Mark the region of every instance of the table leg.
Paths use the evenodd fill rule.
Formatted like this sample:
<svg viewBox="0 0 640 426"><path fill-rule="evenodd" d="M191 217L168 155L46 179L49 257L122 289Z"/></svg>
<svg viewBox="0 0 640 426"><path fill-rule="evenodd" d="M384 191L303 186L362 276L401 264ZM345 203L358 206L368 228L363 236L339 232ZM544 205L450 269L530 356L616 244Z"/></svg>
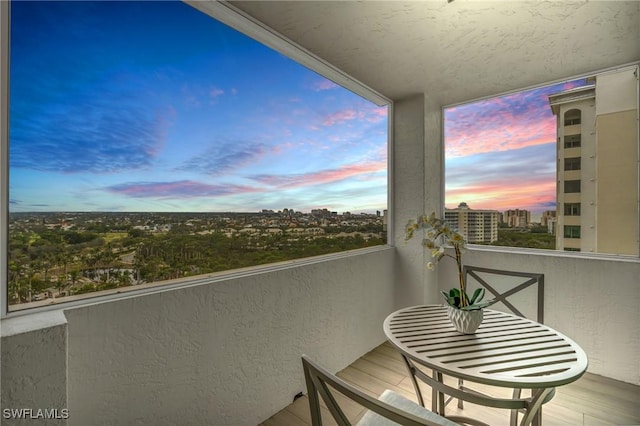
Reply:
<svg viewBox="0 0 640 426"><path fill-rule="evenodd" d="M432 387L432 406L434 409L433 411L442 416L445 416L445 395L441 392ZM433 379L439 383L443 383L443 374L433 369Z"/></svg>
<svg viewBox="0 0 640 426"><path fill-rule="evenodd" d="M421 406L426 408L424 402L421 391L417 382L416 377L416 368L410 360L402 353L402 357L408 370L409 374L417 396L418 402Z"/></svg>
<svg viewBox="0 0 640 426"><path fill-rule="evenodd" d="M440 414L440 411L438 405L438 397L439 393L437 389L434 387L432 387L432 407L431 411L435 413ZM433 369L434 380L436 375L436 371L434 370Z"/></svg>
<svg viewBox="0 0 640 426"><path fill-rule="evenodd" d="M458 379L458 389L463 390L464 382L464 380L462 379ZM457 405L459 409L463 409L464 407L463 401L462 399L458 399L458 403Z"/></svg>
<svg viewBox="0 0 640 426"><path fill-rule="evenodd" d="M517 426L517 422L519 413L520 410L516 409L512 409L511 411L510 418L510 426ZM512 395L512 399L519 399L521 395L521 391L523 391L519 388L514 388L513 391Z"/></svg>
<svg viewBox="0 0 640 426"><path fill-rule="evenodd" d="M540 408L536 413L532 421L531 426L542 426L542 407L540 407Z"/></svg>
<svg viewBox="0 0 640 426"><path fill-rule="evenodd" d="M552 388L546 388L544 389L540 389L532 390L532 395L531 400L528 405L526 412L520 424L523 425L528 425L529 423L533 426L542 426L542 405L545 401L547 397L556 389Z"/></svg>

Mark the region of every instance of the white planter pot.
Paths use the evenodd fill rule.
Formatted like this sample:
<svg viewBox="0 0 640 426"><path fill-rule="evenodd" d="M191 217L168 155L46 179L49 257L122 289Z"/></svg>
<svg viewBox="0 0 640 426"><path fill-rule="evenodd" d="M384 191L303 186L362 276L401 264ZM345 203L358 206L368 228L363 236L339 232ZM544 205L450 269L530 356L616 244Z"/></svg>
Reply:
<svg viewBox="0 0 640 426"><path fill-rule="evenodd" d="M447 315L457 331L464 334L474 334L477 329L483 321L483 310L461 310L451 306L447 306Z"/></svg>

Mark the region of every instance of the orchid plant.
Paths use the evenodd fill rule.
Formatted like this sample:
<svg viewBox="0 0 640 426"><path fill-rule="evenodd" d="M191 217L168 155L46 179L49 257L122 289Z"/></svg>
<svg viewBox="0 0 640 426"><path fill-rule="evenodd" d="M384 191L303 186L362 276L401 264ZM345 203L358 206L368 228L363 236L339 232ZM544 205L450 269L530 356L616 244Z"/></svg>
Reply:
<svg viewBox="0 0 640 426"><path fill-rule="evenodd" d="M437 218L434 212L428 216L424 215L409 221L406 227L405 241L413 238L417 230L423 230L423 236L422 245L431 251L432 257L436 263L446 256L456 260L459 282L459 287L450 289L448 293L443 291L441 292L449 305L462 310L479 310L494 303L493 300L482 302L485 292L484 288L477 288L470 298L466 291L466 281L463 272L462 253L466 246L464 236L457 232L443 219ZM445 249L447 245L453 247L455 255L448 254ZM427 262L427 269L435 270L435 262Z"/></svg>

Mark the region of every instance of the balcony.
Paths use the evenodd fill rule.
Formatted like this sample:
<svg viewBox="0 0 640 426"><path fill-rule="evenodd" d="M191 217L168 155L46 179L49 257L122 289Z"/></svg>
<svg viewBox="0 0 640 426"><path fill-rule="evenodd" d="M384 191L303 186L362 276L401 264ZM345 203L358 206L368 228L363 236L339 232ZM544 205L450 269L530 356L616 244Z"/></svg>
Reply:
<svg viewBox="0 0 640 426"><path fill-rule="evenodd" d="M359 28L370 21L349 9L362 4L353 2L232 2L249 10L261 24L288 37L393 99L393 141L390 152L390 245L252 269L172 287L109 297L92 302L2 319L1 408L69 409L69 418L48 422L61 425L209 425L304 424L304 398L290 406L294 396L305 389L300 357L303 353L373 393L388 385L407 393L409 388L396 356L385 343L382 322L389 313L404 306L440 302L439 291L456 282L454 266L444 266L434 273L425 269L428 256L417 241L403 242L405 220L422 212L441 211L443 194L442 106L566 77L596 67L609 67L639 59L638 2L590 2L580 5L580 14L572 13L573 3L505 3L494 13L508 13L496 19L491 8L467 2L475 13L456 12L466 2L413 2L394 10L396 2L367 2L369 17L384 16L379 28ZM638 258L491 248L474 248L465 253L465 263L488 268L545 273L545 323L575 340L589 354L589 376L562 390L547 408L548 424L596 424L638 422L637 404L640 381L640 291ZM460 25L448 25L444 10L453 10L455 22L472 17L475 29L485 19L485 29L474 35ZM435 16L427 27L416 15L419 4ZM402 49L388 45L394 31L384 30L389 21L398 32ZM433 37L414 37L422 28L443 25ZM495 34L497 39L486 43L487 52L469 41ZM583 46L576 56L566 56L565 45ZM603 24L586 31L574 31L587 25L593 19ZM462 31L455 44L447 35L458 27ZM3 419L3 424L30 424L34 422ZM205 10L217 2L193 2ZM3 200L7 199L5 179L0 186ZM493 419L494 413L482 412L479 417ZM522 39L507 31L517 27ZM621 396L609 403L608 394ZM232 14L232 23L243 17ZM495 31L501 21L509 24ZM326 27L329 32L315 36Z"/></svg>
<svg viewBox="0 0 640 426"><path fill-rule="evenodd" d="M545 426L586 425L627 425L640 423L640 408L636 405L640 398L640 387L588 373L580 379L569 385L558 388L555 397L543 408L543 422ZM391 389L416 402L415 392L403 362L397 350L386 342L364 355L337 375L372 396L377 397L386 389ZM307 395L294 401L294 402L261 424L264 426L311 425ZM454 401L447 406L449 415L463 415L479 419L492 425L509 424L509 416L507 411L468 404L462 410L458 409ZM350 410L346 413L352 422L357 422L364 412L356 403L348 406ZM496 397L509 397L508 392L475 385L475 389ZM327 425L335 425L327 409L323 409L323 419ZM430 393L426 387L423 391L426 406L431 406ZM455 385L454 380L448 384Z"/></svg>
<svg viewBox="0 0 640 426"><path fill-rule="evenodd" d="M444 262L436 273L425 269L418 241L416 245L399 243L397 247L380 247L298 262L274 271L259 271L218 281L121 298L88 305L6 319L2 322L2 407L68 408L71 414L67 425L174 424L256 425L266 420L290 404L294 396L305 389L300 359L302 353L308 354L333 371L344 370L357 375L363 366L384 353L384 368L369 371L375 383L388 381L406 391L406 383L386 344L382 328L383 319L397 307L438 302L437 289L446 288L455 276L454 266ZM465 252L467 263L500 269L518 269L545 273L545 322L582 345L589 357L589 373L622 382L620 400L635 398L640 382L637 295L638 262L589 258L567 254L555 255L486 248ZM565 414L564 408L549 409L550 418L568 416L569 421L584 412L585 422L595 416L636 415L614 405L601 407L604 383L593 387L583 378L576 388L587 388L584 406ZM553 402L571 400L574 387L566 387L567 393L560 393ZM300 402L288 410L301 410Z"/></svg>

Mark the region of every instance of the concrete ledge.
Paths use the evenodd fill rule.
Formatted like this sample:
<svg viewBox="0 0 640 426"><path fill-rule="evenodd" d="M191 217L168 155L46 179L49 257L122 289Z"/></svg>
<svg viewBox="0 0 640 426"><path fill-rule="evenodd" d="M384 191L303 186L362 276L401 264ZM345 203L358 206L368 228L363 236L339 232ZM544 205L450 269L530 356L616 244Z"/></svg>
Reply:
<svg viewBox="0 0 640 426"><path fill-rule="evenodd" d="M67 321L63 312L60 310L4 319L1 323L1 368L2 388L0 394L2 425L67 425L67 371Z"/></svg>
<svg viewBox="0 0 640 426"><path fill-rule="evenodd" d="M59 310L29 314L28 313L21 316L11 317L2 319L0 327L0 331L2 339L20 334L27 333L59 326L66 326L67 320L62 310Z"/></svg>

